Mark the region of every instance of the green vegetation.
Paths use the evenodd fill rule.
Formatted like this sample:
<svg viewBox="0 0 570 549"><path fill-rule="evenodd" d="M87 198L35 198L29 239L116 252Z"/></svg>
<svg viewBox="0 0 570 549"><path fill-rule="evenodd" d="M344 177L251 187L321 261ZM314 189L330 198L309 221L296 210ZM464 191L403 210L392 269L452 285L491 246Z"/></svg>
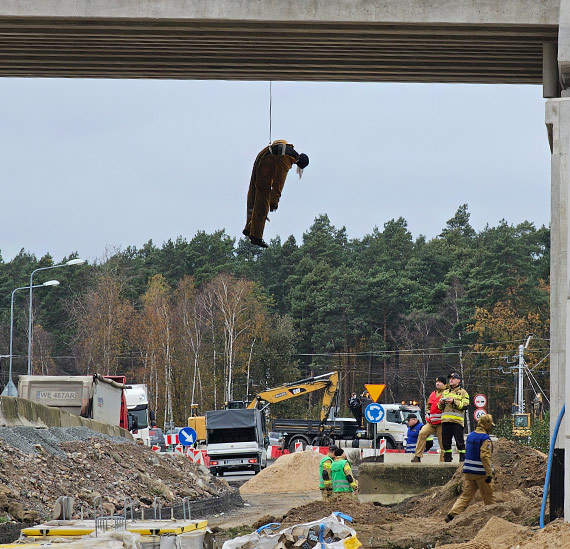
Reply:
<svg viewBox="0 0 570 549"><path fill-rule="evenodd" d="M512 416L506 415L497 422L497 425L492 432L498 437L503 437L517 442L521 444L527 445L539 450L544 453L548 453L550 445L549 423L550 421L549 412L546 412L542 420L537 420L532 424L531 437L517 437L512 434Z"/></svg>
<svg viewBox="0 0 570 549"><path fill-rule="evenodd" d="M58 276L59 288L35 290L33 373L124 373L131 382L147 382L160 423L166 418L183 425L192 400L203 410L221 407L226 399L239 399L269 386L336 369L342 371L341 403L345 405L352 389L361 391L365 382L386 383L385 402L423 400L430 394L435 376L460 369L469 394L485 393L489 401L488 410L498 417L510 412L514 382L505 357L511 358L529 333L535 334L525 358L532 366L548 355L549 319L549 229L524 222L513 227L505 221L477 232L470 226L467 205L463 205L433 240L412 236L404 219L393 219L359 239L348 239L345 228L335 228L325 214L317 217L298 244L294 237L272 240L269 249L261 251L242 238L237 242L222 230L209 234L200 231L190 240L181 237L157 247L151 240L140 249L129 247L93 264L37 273L35 284ZM11 262L0 261L0 347L7 350L11 290L27 284L31 271L55 263L49 255L38 260L23 250ZM25 371L27 348L27 294L16 293L14 367L16 375ZM296 399L271 408L273 412L311 416L318 412L318 396ZM541 387L548 387L548 359L532 371Z"/></svg>

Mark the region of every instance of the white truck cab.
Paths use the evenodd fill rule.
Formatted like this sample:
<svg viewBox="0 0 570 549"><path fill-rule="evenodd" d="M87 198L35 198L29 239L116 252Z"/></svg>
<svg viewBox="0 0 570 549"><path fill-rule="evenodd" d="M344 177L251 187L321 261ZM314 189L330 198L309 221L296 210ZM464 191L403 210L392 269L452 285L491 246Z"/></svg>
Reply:
<svg viewBox="0 0 570 549"><path fill-rule="evenodd" d="M130 428L132 434L135 439L141 439L146 446L150 446L150 418L147 388L146 384L132 384L126 386L124 390L129 418L129 424L133 423Z"/></svg>
<svg viewBox="0 0 570 549"><path fill-rule="evenodd" d="M407 431L408 427L406 422L409 415L414 414L422 421L420 408L414 405L392 404L381 404L385 412L382 421L376 424L376 431L375 433L377 445L382 438L386 439L386 449L400 449L404 448ZM369 446L373 445L374 435L374 425L366 422L367 428L359 442L360 447Z"/></svg>

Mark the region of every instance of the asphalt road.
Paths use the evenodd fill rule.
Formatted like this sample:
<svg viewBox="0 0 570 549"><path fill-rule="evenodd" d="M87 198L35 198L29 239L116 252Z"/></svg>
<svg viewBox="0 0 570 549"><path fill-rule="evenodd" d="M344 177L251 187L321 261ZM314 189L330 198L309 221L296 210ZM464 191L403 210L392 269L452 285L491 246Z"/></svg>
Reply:
<svg viewBox="0 0 570 549"><path fill-rule="evenodd" d="M253 472L237 471L239 472L226 472L222 478L226 481L233 486L240 486L247 481L255 476Z"/></svg>

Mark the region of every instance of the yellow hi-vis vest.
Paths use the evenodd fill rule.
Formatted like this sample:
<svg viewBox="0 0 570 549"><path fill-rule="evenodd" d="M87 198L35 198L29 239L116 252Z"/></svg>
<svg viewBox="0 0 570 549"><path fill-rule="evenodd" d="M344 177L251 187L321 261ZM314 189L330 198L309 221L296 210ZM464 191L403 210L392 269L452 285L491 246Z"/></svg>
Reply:
<svg viewBox="0 0 570 549"><path fill-rule="evenodd" d="M331 489L332 485L331 474L331 466L333 462L333 458L327 455L321 460L319 468L320 477L319 482L319 489L323 490L324 489ZM323 478L323 470L328 468L329 476L329 480L325 481Z"/></svg>
<svg viewBox="0 0 570 549"><path fill-rule="evenodd" d="M353 475L348 460L344 459L342 460L336 460L332 463L331 470L333 493L354 492L353 488L346 478L347 474Z"/></svg>

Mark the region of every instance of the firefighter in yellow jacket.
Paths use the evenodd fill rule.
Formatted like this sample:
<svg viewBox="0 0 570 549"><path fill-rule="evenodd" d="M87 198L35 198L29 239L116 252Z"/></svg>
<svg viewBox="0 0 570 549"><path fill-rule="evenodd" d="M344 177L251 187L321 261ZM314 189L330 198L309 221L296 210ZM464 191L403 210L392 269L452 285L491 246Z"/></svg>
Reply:
<svg viewBox="0 0 570 549"><path fill-rule="evenodd" d="M476 430L468 435L467 440L466 457L463 467L464 478L463 483L463 491L444 520L450 522L467 507L478 489L486 506L495 503L493 480L494 471L491 463L492 445L490 434L494 425L492 416L488 413L479 419Z"/></svg>
<svg viewBox="0 0 570 549"><path fill-rule="evenodd" d="M469 395L461 386L461 377L457 372L453 372L448 375L449 386L443 393L437 405L442 412L442 440L444 456L444 462L452 462L452 439L455 439L456 446L459 454L459 462L465 461L464 416L469 404Z"/></svg>
<svg viewBox="0 0 570 549"><path fill-rule="evenodd" d="M303 170L309 163L308 155L296 152L292 144L289 144L284 140L276 140L269 146L265 148L257 155L253 168L247 198L247 219L243 234L250 239L251 243L264 248L269 247L263 239L264 228L268 213L277 210L286 177L293 164L297 164L297 172L300 178Z"/></svg>

